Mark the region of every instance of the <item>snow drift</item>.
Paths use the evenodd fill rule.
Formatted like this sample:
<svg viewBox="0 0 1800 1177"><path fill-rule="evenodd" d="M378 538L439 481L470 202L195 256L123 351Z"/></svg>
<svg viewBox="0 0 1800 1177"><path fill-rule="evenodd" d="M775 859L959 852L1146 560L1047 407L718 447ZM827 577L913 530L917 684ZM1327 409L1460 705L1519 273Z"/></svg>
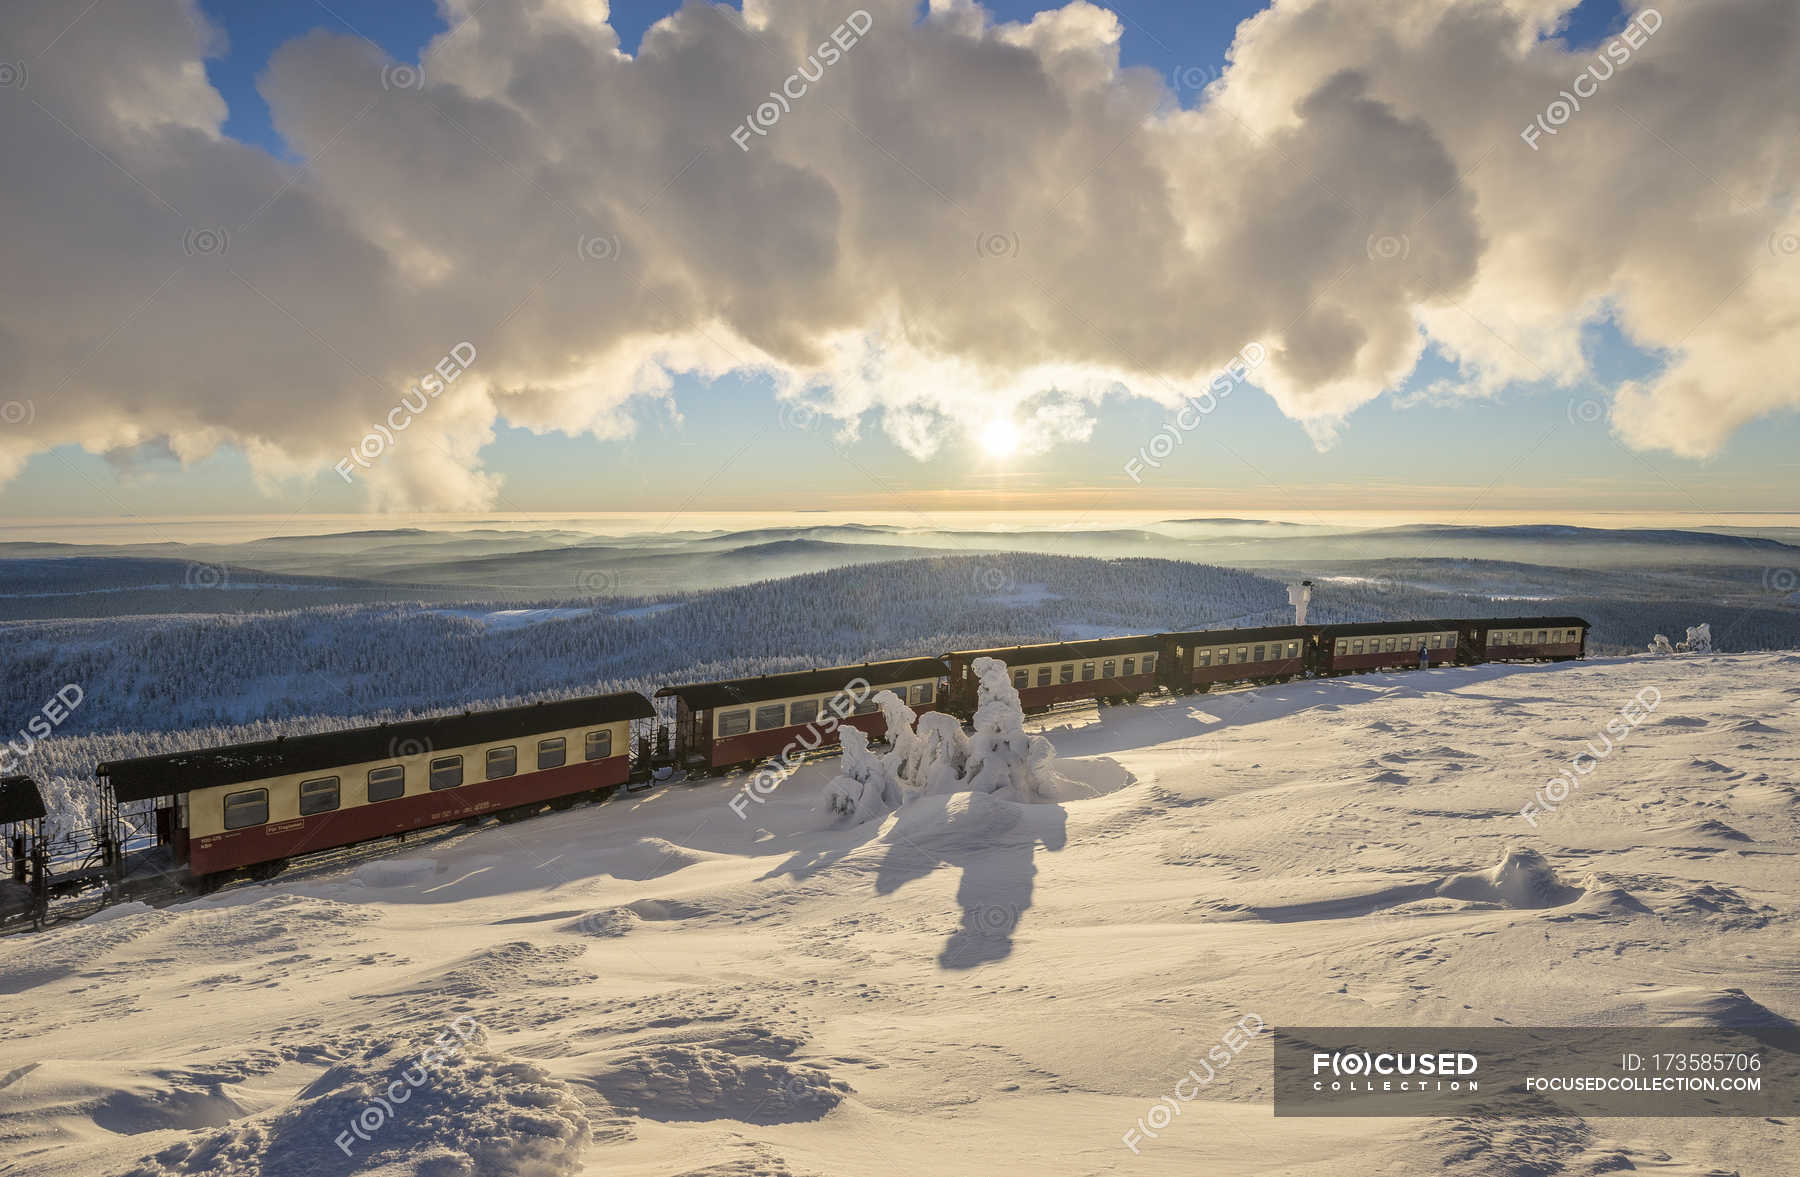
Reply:
<svg viewBox="0 0 1800 1177"><path fill-rule="evenodd" d="M125 1177L324 1177L368 1171L417 1177L561 1177L576 1172L592 1130L581 1103L569 1087L535 1065L490 1051L478 1026L464 1047L457 1034L439 1035L456 1045L443 1049L404 1040L381 1041L333 1065L283 1109L204 1132L145 1159Z"/></svg>

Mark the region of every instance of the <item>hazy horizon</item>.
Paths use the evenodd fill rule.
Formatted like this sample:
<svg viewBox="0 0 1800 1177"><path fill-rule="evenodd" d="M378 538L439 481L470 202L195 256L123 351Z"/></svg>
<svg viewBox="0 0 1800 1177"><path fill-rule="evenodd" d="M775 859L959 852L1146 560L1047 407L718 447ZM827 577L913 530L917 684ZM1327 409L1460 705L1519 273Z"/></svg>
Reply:
<svg viewBox="0 0 1800 1177"><path fill-rule="evenodd" d="M575 531L598 535L637 535L856 525L887 526L907 530L1051 530L1094 531L1197 519L1290 525L1301 528L1356 530L1422 524L1475 527L1544 525L1610 529L1747 530L1800 527L1800 512L1468 511L1271 510L1200 513L1192 509L1110 509L1087 511L1016 511L967 509L912 511L757 510L668 512L406 513L371 515L204 515L125 518L96 516L30 519L0 516L0 542L44 542L78 544L189 543L234 543L265 538L412 529L431 531Z"/></svg>

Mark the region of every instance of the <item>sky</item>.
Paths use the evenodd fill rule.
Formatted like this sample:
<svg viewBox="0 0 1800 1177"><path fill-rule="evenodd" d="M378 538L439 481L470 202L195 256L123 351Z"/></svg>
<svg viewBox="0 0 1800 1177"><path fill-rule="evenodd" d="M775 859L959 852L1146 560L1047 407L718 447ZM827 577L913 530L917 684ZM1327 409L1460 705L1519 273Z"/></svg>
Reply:
<svg viewBox="0 0 1800 1177"><path fill-rule="evenodd" d="M368 510L1109 509L1721 512L1791 509L1799 480L1793 394L1761 389L1792 339L1765 325L1782 294L1756 266L1793 280L1779 215L1736 272L1706 277L1693 312L1666 291L1700 265L1646 220L1645 237L1583 254L1568 243L1600 234L1557 206L1556 175L1536 176L1548 230L1494 212L1531 172L1492 190L1473 187L1575 143L1540 139L1466 151L1450 129L1428 126L1434 104L1392 82L1378 103L1336 83L1355 62L1331 62L1326 22L1259 23L1265 43L1234 39L1266 6L1245 0L1073 5L1061 21L1034 20L1038 5L998 0L978 47L954 58L942 39L895 49L885 9L804 98L747 148L720 129L691 154L681 136L707 66L704 44L641 91L567 56L617 57L603 35L558 36L427 0L199 0L210 38L167 38L167 71L111 83L92 111L57 88L104 68L135 31L105 8L76 16L66 5L0 30L0 112L43 164L42 200L0 204L8 228L128 242L176 205L185 230L163 286L157 257L123 244L65 264L47 246L12 269L38 279L42 305L0 306L0 354L18 352L0 395L0 517L351 513ZM1649 171L1679 192L1727 191L1729 211L1749 215L1791 201L1793 165L1725 172L1681 139L1706 129L1600 106L1562 130L1632 140L1605 152L1583 143L1590 168ZM1515 0L1546 25L1529 50L1583 67L1638 15L1615 1ZM511 239L587 213L582 184L620 186L599 226L536 283L507 271ZM468 374L388 445L364 429L455 345L469 339ZM906 257L935 197L972 215L966 257L931 275ZM883 73L907 56L941 71L942 107L887 124ZM1310 253L1283 252L1343 206L1390 203L1403 225L1335 224L1322 240L1351 239L1350 271ZM618 54L646 60L645 34L672 5L618 0L608 15ZM749 42L750 86L781 86L778 11ZM1093 237L1037 262L1041 239L1013 227L1020 208ZM1181 404L1233 357L1274 353L1183 421ZM639 256L634 217L680 201L693 218ZM628 263L649 300L563 285ZM820 252L873 258L865 278L810 280ZM768 10L805 10L807 45L851 7L766 0ZM1649 36L1643 54L1705 42L1707 29ZM337 74L380 47L380 88ZM708 35L704 13L663 27L689 49ZM743 120L746 133L761 90L709 106ZM1186 183L1192 204L1161 209L1145 193ZM1617 196L1598 189L1566 198L1604 213ZM705 292L690 299L659 276L671 269ZM182 17L183 0L166 0L158 38ZM922 137L966 120L957 144ZM1715 216L1715 206L1669 207L1669 216ZM1338 340L1347 330L1367 341L1352 359Z"/></svg>

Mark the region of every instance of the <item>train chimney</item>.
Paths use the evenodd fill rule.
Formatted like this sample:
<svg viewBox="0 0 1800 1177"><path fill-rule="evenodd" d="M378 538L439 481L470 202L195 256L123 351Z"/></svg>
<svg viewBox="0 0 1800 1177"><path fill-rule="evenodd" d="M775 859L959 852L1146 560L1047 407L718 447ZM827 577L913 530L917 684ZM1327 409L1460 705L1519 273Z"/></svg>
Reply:
<svg viewBox="0 0 1800 1177"><path fill-rule="evenodd" d="M1288 598L1295 611L1295 626L1304 626L1307 622L1307 614L1312 592L1312 581L1304 580L1297 585L1290 585L1288 589Z"/></svg>

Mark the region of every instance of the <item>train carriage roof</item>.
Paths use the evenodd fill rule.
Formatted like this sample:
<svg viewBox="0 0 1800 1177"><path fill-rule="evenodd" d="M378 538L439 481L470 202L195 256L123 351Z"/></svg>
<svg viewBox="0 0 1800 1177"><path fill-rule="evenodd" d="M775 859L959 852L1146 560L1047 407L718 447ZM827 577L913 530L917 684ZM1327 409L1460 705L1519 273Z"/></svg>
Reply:
<svg viewBox="0 0 1800 1177"><path fill-rule="evenodd" d="M1212 643L1233 644L1241 642L1265 642L1271 640L1284 640L1311 637L1315 627L1292 625L1248 628L1172 631L1155 635L1160 638L1180 640L1188 644L1208 644Z"/></svg>
<svg viewBox="0 0 1800 1177"><path fill-rule="evenodd" d="M1560 616L1548 617L1533 617L1491 618L1472 618L1465 623L1482 629L1507 628L1551 627L1562 628L1591 628L1590 623L1582 618L1574 616Z"/></svg>
<svg viewBox="0 0 1800 1177"><path fill-rule="evenodd" d="M1437 618L1433 619L1407 619L1390 621L1338 624L1333 624L1314 627L1314 631L1322 638L1352 637L1375 634L1414 633L1422 631L1459 631L1467 622L1456 619Z"/></svg>
<svg viewBox="0 0 1800 1177"><path fill-rule="evenodd" d="M0 776L0 826L44 818L47 811L36 783L32 778L22 775Z"/></svg>
<svg viewBox="0 0 1800 1177"><path fill-rule="evenodd" d="M873 686L904 681L941 678L946 670L938 659L914 658L767 675L750 678L666 686L656 692L656 697L678 697L692 710L706 710L763 701L839 691L860 677Z"/></svg>
<svg viewBox="0 0 1800 1177"><path fill-rule="evenodd" d="M1083 659L1139 652L1154 652L1160 647L1156 635L1131 635L1126 636L1053 643L1032 644L984 649L951 651L945 654L944 658L965 661L980 657L988 657L1007 661L1011 659L1028 662L1048 662L1066 659Z"/></svg>
<svg viewBox="0 0 1800 1177"><path fill-rule="evenodd" d="M199 749L99 764L95 773L106 778L119 802L137 801L199 789L415 755L435 749L448 749L586 726L654 716L654 707L641 693L629 692L555 701L221 747Z"/></svg>

